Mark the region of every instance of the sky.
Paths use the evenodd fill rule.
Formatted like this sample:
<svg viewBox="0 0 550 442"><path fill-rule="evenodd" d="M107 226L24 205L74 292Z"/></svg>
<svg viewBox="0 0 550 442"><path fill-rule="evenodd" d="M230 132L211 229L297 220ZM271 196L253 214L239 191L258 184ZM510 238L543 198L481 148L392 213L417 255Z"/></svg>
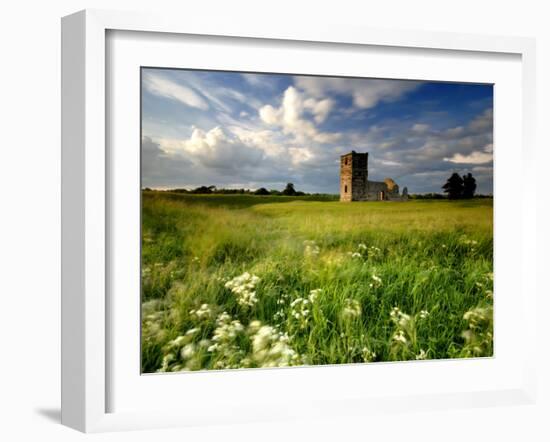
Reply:
<svg viewBox="0 0 550 442"><path fill-rule="evenodd" d="M214 185L220 188L282 189L291 181L297 190L314 193L339 193L339 156L352 151L369 153L369 180L380 181L387 177L393 178L401 188L407 186L409 193L443 192L441 187L453 172L473 174L477 181L477 193L493 194L493 85L400 80L267 74L171 69L142 68L142 186L153 188L192 188L204 185Z"/></svg>

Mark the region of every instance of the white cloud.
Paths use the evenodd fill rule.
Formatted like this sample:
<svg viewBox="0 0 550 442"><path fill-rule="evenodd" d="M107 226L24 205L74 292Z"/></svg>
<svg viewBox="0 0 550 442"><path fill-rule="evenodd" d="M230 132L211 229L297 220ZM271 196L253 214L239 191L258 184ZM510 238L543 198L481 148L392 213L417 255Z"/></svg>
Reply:
<svg viewBox="0 0 550 442"><path fill-rule="evenodd" d="M464 128L461 126L456 126L458 127L451 128L446 131L446 135L447 135L450 137L455 137L460 135L464 132Z"/></svg>
<svg viewBox="0 0 550 442"><path fill-rule="evenodd" d="M312 160L314 156L313 152L308 148L289 147L288 151L293 165L299 165L305 162Z"/></svg>
<svg viewBox="0 0 550 442"><path fill-rule="evenodd" d="M194 128L189 139L175 140L159 139L159 143L163 151L169 154L179 156L184 156L191 160L197 161L205 167L221 169L236 169L257 164L263 159L263 151L257 148L246 144L238 137L229 135L220 127L216 127L208 131L197 128Z"/></svg>
<svg viewBox="0 0 550 442"><path fill-rule="evenodd" d="M190 88L179 84L161 75L150 73L144 74L143 83L146 89L153 94L163 97L178 101L188 106L204 110L208 109L208 103L203 98Z"/></svg>
<svg viewBox="0 0 550 442"><path fill-rule="evenodd" d="M258 130L248 129L238 126L230 126L229 128L233 134L239 138L246 145L260 149L267 155L271 157L283 154L285 152L285 148L274 140L275 134L269 130Z"/></svg>
<svg viewBox="0 0 550 442"><path fill-rule="evenodd" d="M492 153L483 152L477 151L472 152L472 153L465 155L458 153L454 154L451 158L444 158L444 161L448 161L453 163L466 164L481 164L488 163L492 161L493 157Z"/></svg>
<svg viewBox="0 0 550 442"><path fill-rule="evenodd" d="M470 130L477 132L485 131L488 130L492 130L493 124L493 112L492 108L487 109L480 115L470 122L468 126Z"/></svg>
<svg viewBox="0 0 550 442"><path fill-rule="evenodd" d="M340 94L352 96L354 105L358 108L366 109L374 107L381 101L391 102L397 100L406 93L415 89L422 83L413 81L366 79L315 77L295 76L295 84L309 94L315 97L324 97L334 94Z"/></svg>
<svg viewBox="0 0 550 442"><path fill-rule="evenodd" d="M332 143L338 140L342 135L338 133L332 133L320 132L312 122L304 118L304 110L310 110L317 124L324 121L328 115L333 105L333 101L328 99L318 100L311 98L305 99L299 91L290 85L284 92L281 106L277 109L270 105L266 105L260 108L259 113L261 120L267 124L273 126L281 126L284 134L292 134L297 142L301 144L312 141L320 143Z"/></svg>
<svg viewBox="0 0 550 442"><path fill-rule="evenodd" d="M247 83L254 87L268 88L272 89L274 85L272 81L270 81L270 76L263 74L258 74L242 73L241 75Z"/></svg>
<svg viewBox="0 0 550 442"><path fill-rule="evenodd" d="M315 122L319 124L325 121L333 107L334 101L330 99L324 99L318 101L312 98L304 100L303 104L304 108L311 110L314 117Z"/></svg>
<svg viewBox="0 0 550 442"><path fill-rule="evenodd" d="M259 111L260 118L268 125L275 125L279 124L280 117L281 113L280 110L276 109L270 105L266 105L261 107Z"/></svg>
<svg viewBox="0 0 550 442"><path fill-rule="evenodd" d="M417 133L422 134L428 132L430 125L417 123L412 126L412 131Z"/></svg>

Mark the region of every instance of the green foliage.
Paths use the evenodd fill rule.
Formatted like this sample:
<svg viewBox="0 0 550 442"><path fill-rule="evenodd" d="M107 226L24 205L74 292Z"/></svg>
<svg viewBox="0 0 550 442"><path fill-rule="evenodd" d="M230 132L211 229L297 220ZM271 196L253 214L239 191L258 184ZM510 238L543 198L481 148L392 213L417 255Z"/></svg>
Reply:
<svg viewBox="0 0 550 442"><path fill-rule="evenodd" d="M145 191L143 195L142 242L142 366L143 372L364 362L492 356L492 261L492 199L448 200L419 200L403 202L340 203L327 196L198 195Z"/></svg>
<svg viewBox="0 0 550 442"><path fill-rule="evenodd" d="M453 173L443 186L444 192L448 194L448 199L458 199L463 197L464 189L464 182L462 177L457 173Z"/></svg>

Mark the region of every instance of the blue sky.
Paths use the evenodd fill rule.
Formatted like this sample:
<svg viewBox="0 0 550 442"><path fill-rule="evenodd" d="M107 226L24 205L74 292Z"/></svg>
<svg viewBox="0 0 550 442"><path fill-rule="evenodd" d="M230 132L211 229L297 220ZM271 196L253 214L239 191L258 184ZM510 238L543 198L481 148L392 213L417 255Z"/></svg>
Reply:
<svg viewBox="0 0 550 442"><path fill-rule="evenodd" d="M364 79L268 74L249 74L226 72L144 68L142 72L142 186L155 188L192 187L211 184L221 187L282 189L287 182L293 182L299 191L339 193L339 156L352 150L369 153L369 180L379 180L390 177L411 193L441 192L441 187L452 172L473 173L480 193L493 193L493 87L489 85L377 79Z"/></svg>

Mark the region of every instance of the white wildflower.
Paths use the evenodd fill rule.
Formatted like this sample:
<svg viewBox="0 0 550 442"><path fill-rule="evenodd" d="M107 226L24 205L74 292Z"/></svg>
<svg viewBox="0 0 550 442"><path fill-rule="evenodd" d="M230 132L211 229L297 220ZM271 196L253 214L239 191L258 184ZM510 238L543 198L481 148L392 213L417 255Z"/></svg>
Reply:
<svg viewBox="0 0 550 442"><path fill-rule="evenodd" d="M463 317L468 323L470 329L477 329L484 324L492 320L492 307L476 307L466 312Z"/></svg>
<svg viewBox="0 0 550 442"><path fill-rule="evenodd" d="M403 331L404 330L398 329L394 334L392 338L396 343L407 344L407 339Z"/></svg>
<svg viewBox="0 0 550 442"><path fill-rule="evenodd" d="M289 345L289 336L280 332L274 327L263 324L252 337L252 345L253 349L252 360L261 367L279 367L293 365L299 362L299 356Z"/></svg>
<svg viewBox="0 0 550 442"><path fill-rule="evenodd" d="M195 345L191 343L186 345L182 348L181 353L182 358L187 359L191 358L195 353Z"/></svg>
<svg viewBox="0 0 550 442"><path fill-rule="evenodd" d="M373 273L371 277L372 281L369 285L370 288L377 288L381 286L382 286L382 280L380 277Z"/></svg>
<svg viewBox="0 0 550 442"><path fill-rule="evenodd" d="M416 355L416 360L425 360L427 357L427 352L425 350L421 349L420 350L419 354Z"/></svg>
<svg viewBox="0 0 550 442"><path fill-rule="evenodd" d="M211 317L212 313L212 309L211 308L208 304L205 303L201 305L199 309L196 309L190 310L190 315L194 316L199 320L203 319L207 319Z"/></svg>
<svg viewBox="0 0 550 442"><path fill-rule="evenodd" d="M217 360L213 367L218 368L238 368L238 361L243 357L242 353L237 344L237 339L244 331L244 326L237 320L233 320L227 312L223 312L216 318L216 326L212 339L214 343L207 348L207 352L215 353Z"/></svg>
<svg viewBox="0 0 550 442"><path fill-rule="evenodd" d="M184 336L178 336L178 337L169 342L168 345L170 347L178 347L182 345L186 342L187 342L187 338Z"/></svg>
<svg viewBox="0 0 550 442"><path fill-rule="evenodd" d="M345 300L345 304L342 312L342 316L345 318L352 318L359 317L361 314L361 306L359 302L357 300L348 298Z"/></svg>
<svg viewBox="0 0 550 442"><path fill-rule="evenodd" d="M241 275L236 277L225 283L225 287L231 290L236 297L239 305L246 307L254 306L258 300L256 296L255 287L260 280L260 278L247 272L246 272Z"/></svg>
<svg viewBox="0 0 550 442"><path fill-rule="evenodd" d="M175 359L175 355L171 353L168 353L163 357L162 364L161 368L159 370L160 372L164 372L169 371L170 363Z"/></svg>
<svg viewBox="0 0 550 442"><path fill-rule="evenodd" d="M311 290L308 298L311 303L314 303L322 292L322 289L318 288L319 289L315 289Z"/></svg>
<svg viewBox="0 0 550 442"><path fill-rule="evenodd" d="M368 250L367 255L369 259L377 258L381 256L382 254L382 252L380 248L373 246L372 246L368 248Z"/></svg>
<svg viewBox="0 0 550 442"><path fill-rule="evenodd" d="M405 328L409 326L411 319L410 315L403 313L398 307L394 307L390 313L390 316L393 322L397 325L402 328Z"/></svg>
<svg viewBox="0 0 550 442"><path fill-rule="evenodd" d="M370 362L374 361L376 357L376 353L372 351L367 347L364 347L362 350L362 355L364 362Z"/></svg>
<svg viewBox="0 0 550 442"><path fill-rule="evenodd" d="M425 319L429 316L429 312L426 310L421 310L419 314L419 318L421 319Z"/></svg>
<svg viewBox="0 0 550 442"><path fill-rule="evenodd" d="M307 240L303 242L304 246L304 255L310 257L319 255L320 251L320 250L319 246L315 243L316 242L311 240Z"/></svg>
<svg viewBox="0 0 550 442"><path fill-rule="evenodd" d="M486 356L492 354L493 336L493 308L489 304L488 306L476 307L468 311L464 314L464 318L468 323L468 328L462 332L462 336L465 341L465 345L460 355L469 357L474 356Z"/></svg>

